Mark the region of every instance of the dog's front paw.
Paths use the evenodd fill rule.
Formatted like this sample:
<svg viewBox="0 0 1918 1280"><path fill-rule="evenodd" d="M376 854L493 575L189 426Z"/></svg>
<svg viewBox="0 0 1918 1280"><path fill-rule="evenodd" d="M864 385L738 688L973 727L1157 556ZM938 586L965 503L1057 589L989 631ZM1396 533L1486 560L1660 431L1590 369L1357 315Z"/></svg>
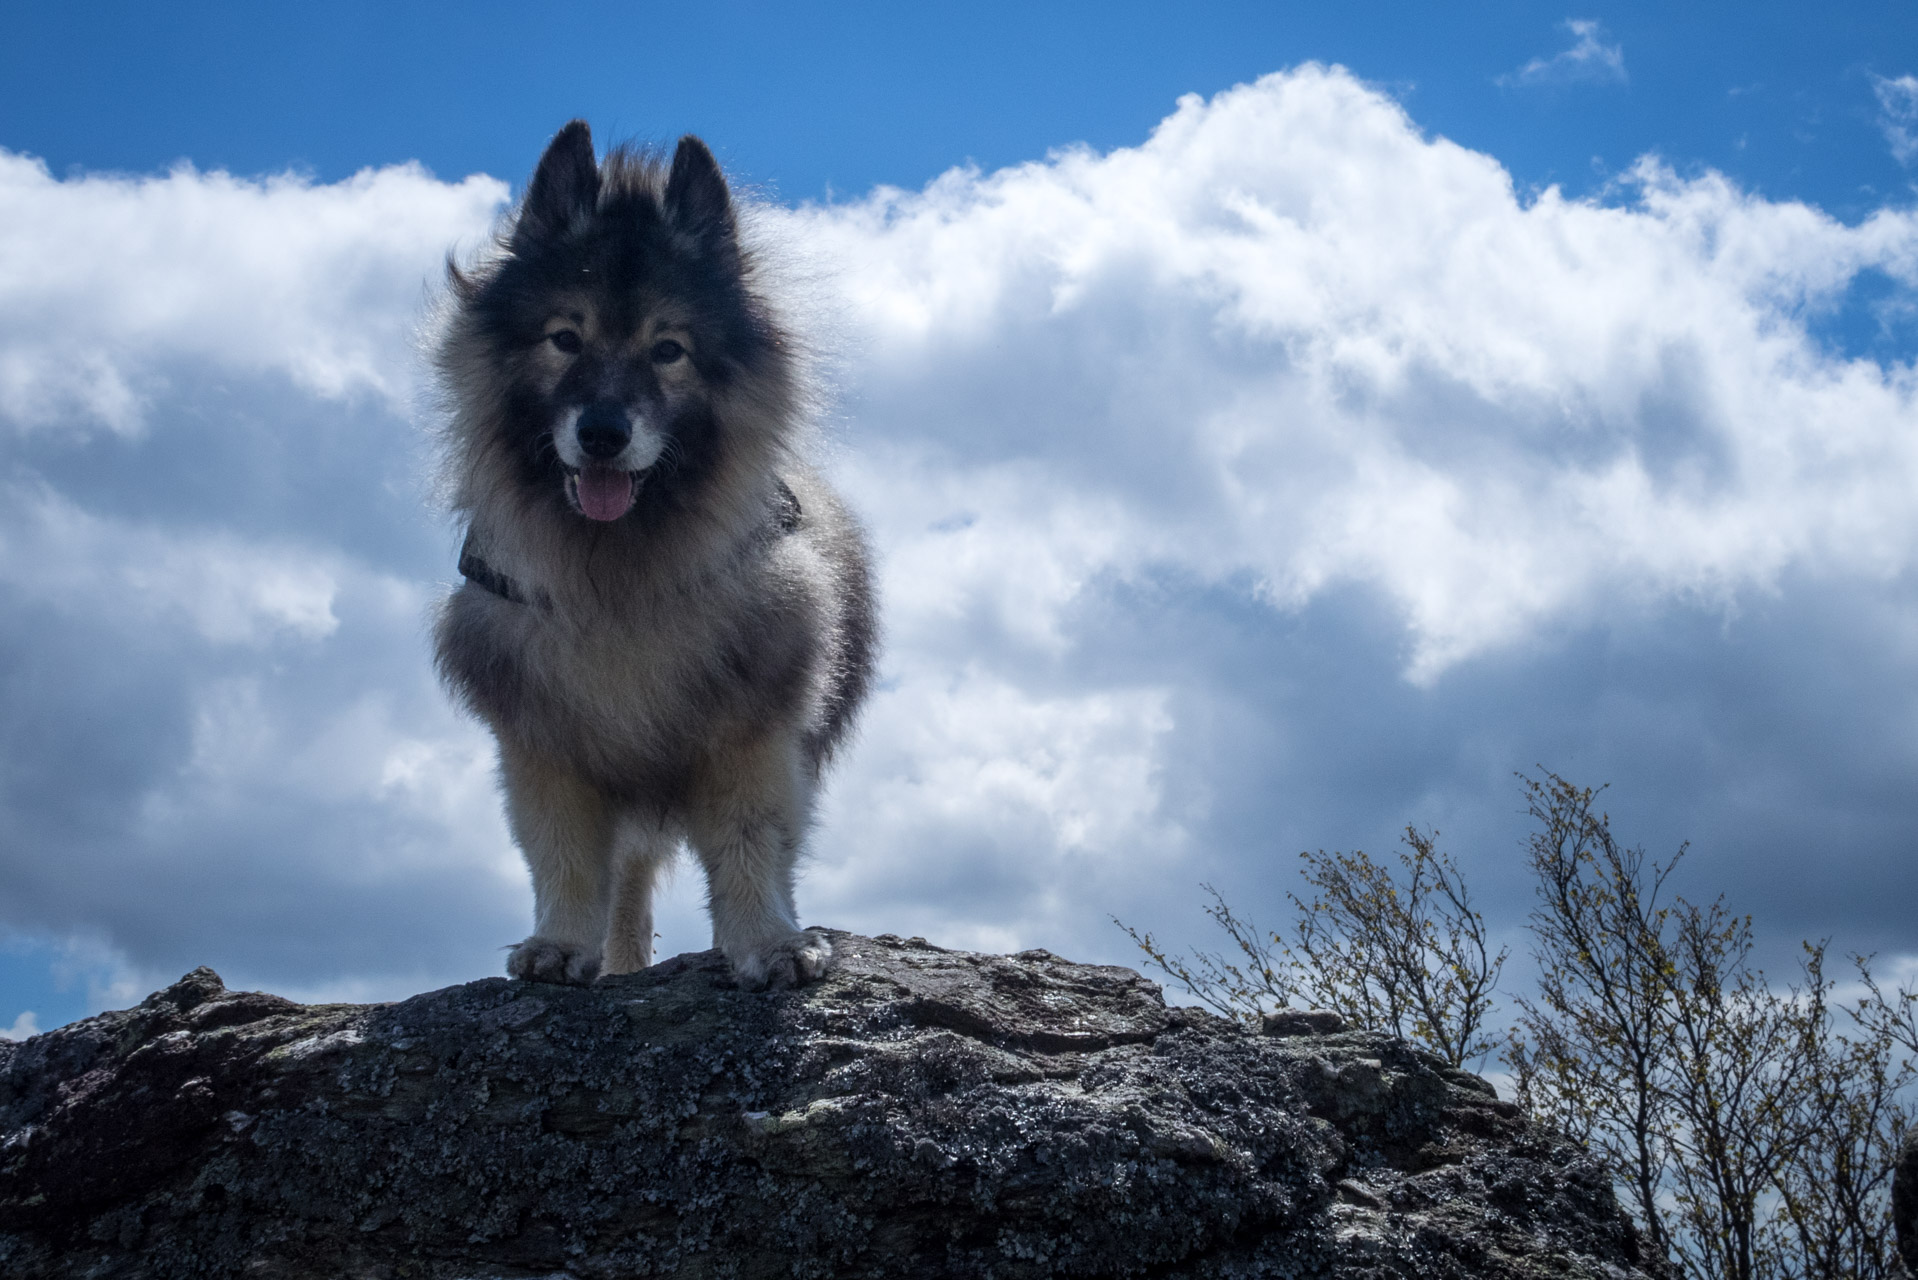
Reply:
<svg viewBox="0 0 1918 1280"><path fill-rule="evenodd" d="M510 977L526 980L579 985L590 984L600 972L601 960L599 954L577 944L567 943L535 935L516 945L507 959L507 972Z"/></svg>
<svg viewBox="0 0 1918 1280"><path fill-rule="evenodd" d="M798 932L732 957L734 977L740 988L751 991L792 988L822 977L830 967L833 953L830 941L823 933L808 930Z"/></svg>

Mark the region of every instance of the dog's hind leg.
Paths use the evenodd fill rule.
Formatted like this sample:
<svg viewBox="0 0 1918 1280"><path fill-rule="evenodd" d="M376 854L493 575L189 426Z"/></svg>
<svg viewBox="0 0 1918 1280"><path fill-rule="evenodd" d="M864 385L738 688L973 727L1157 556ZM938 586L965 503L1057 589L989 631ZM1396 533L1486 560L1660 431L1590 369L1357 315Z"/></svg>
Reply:
<svg viewBox="0 0 1918 1280"><path fill-rule="evenodd" d="M603 971L607 974L623 974L647 968L652 962L654 936L653 895L659 876L675 854L680 834L655 815L634 814L621 818L615 836L612 901L609 925L603 948Z"/></svg>
<svg viewBox="0 0 1918 1280"><path fill-rule="evenodd" d="M501 770L510 828L530 868L535 900L535 933L514 947L507 963L507 973L514 978L577 984L590 983L600 971L602 946L610 918L614 811L603 795L571 772L535 754L510 748L501 742Z"/></svg>
<svg viewBox="0 0 1918 1280"><path fill-rule="evenodd" d="M715 944L731 962L737 983L747 990L795 986L823 975L831 962L832 945L822 933L799 929L793 894L795 865L810 815L812 784L795 740L770 736L732 751L713 761L689 811L689 839L707 874Z"/></svg>

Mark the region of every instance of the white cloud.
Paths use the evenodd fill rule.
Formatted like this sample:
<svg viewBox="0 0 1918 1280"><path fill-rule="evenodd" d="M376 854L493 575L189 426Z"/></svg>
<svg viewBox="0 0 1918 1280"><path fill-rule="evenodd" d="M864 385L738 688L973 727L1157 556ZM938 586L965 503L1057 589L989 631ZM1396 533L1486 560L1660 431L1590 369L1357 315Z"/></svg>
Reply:
<svg viewBox="0 0 1918 1280"><path fill-rule="evenodd" d="M20 1041L41 1033L36 1014L32 1011L21 1012L11 1026L0 1030L0 1040Z"/></svg>
<svg viewBox="0 0 1918 1280"><path fill-rule="evenodd" d="M1621 45L1603 42L1601 24L1592 19L1570 19L1561 24L1574 38L1574 45L1548 58L1534 58L1516 71L1496 78L1498 84L1511 87L1572 83L1623 83L1628 80Z"/></svg>
<svg viewBox="0 0 1918 1280"><path fill-rule="evenodd" d="M83 176L56 182L37 161L0 153L0 203L11 228L0 253L0 417L20 429L0 436L0 644L6 652L8 770L0 784L2 926L113 957L88 968L90 1002L123 1001L206 961L240 982L295 978L303 989L399 994L490 960L525 892L493 795L491 745L434 690L423 632L435 578L452 575L446 537L425 518L422 448L406 421L421 377L415 334L447 248L486 236L507 188L489 177L444 184L410 165L323 186L290 176L251 180L181 169L160 177Z"/></svg>
<svg viewBox="0 0 1918 1280"><path fill-rule="evenodd" d="M331 549L252 545L227 532L157 528L94 515L43 485L0 485L0 582L17 601L43 603L66 612L80 612L139 628L161 621L185 623L203 640L220 645L257 645L281 634L314 641L330 634L339 626L333 607L342 568Z"/></svg>
<svg viewBox="0 0 1918 1280"><path fill-rule="evenodd" d="M910 669L878 693L857 749L857 763L829 790L825 816L826 844L807 878L807 898L815 919L887 919L891 931L941 937L950 944L990 950L1017 949L1035 938L1059 937L1112 880L1126 878L1141 860L1178 861L1186 834L1162 815L1162 757L1172 724L1165 690L1115 687L1077 696L1044 695L972 665L954 671L907 654Z"/></svg>
<svg viewBox="0 0 1918 1280"><path fill-rule="evenodd" d="M138 431L177 361L190 360L237 372L281 374L309 393L335 398L363 392L402 408L417 379L412 337L425 285L452 241L484 228L507 194L505 184L481 176L443 184L415 165L369 170L341 183L321 185L290 174L255 180L181 167L157 178L101 174L58 180L36 158L0 151L0 295L0 415L23 427Z"/></svg>
<svg viewBox="0 0 1918 1280"><path fill-rule="evenodd" d="M1393 600L1411 633L1410 675L1428 682L1453 664L1616 607L1678 597L1728 602L1794 568L1882 577L1903 570L1918 549L1912 370L1832 357L1807 336L1804 322L1868 266L1918 284L1918 217L1890 209L1849 228L1808 207L1749 197L1715 174L1687 182L1649 159L1631 173L1624 207L1568 201L1553 189L1526 203L1492 159L1422 135L1395 104L1339 71L1307 67L1205 101L1188 97L1145 145L1102 156L1080 151L990 175L955 170L919 194L885 190L860 203L800 210L788 231L840 248L851 312L866 321L861 434L884 460L858 464L853 480L895 557L903 599L945 620L969 608L1004 610L1007 627L1037 638L1086 580L1171 567L1216 582L1249 573L1274 605L1295 609L1342 582L1369 585Z"/></svg>
<svg viewBox="0 0 1918 1280"><path fill-rule="evenodd" d="M1880 107L1879 124L1890 146L1894 158L1902 165L1910 165L1918 156L1918 76L1906 74L1895 78L1872 77L1873 88Z"/></svg>

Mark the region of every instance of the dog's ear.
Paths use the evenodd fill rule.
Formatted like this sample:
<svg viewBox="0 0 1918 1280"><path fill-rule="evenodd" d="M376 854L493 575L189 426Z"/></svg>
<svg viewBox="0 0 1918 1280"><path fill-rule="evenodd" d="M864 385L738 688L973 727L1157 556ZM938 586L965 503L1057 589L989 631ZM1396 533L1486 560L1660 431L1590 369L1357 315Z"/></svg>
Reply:
<svg viewBox="0 0 1918 1280"><path fill-rule="evenodd" d="M664 205L667 218L677 229L690 235L709 252L730 253L736 248L736 225L732 202L726 182L710 150L698 137L688 134L679 139L664 194Z"/></svg>
<svg viewBox="0 0 1918 1280"><path fill-rule="evenodd" d="M589 127L585 121L574 119L558 132L543 154L525 196L514 235L515 242L563 233L576 216L591 212L598 199L600 180Z"/></svg>

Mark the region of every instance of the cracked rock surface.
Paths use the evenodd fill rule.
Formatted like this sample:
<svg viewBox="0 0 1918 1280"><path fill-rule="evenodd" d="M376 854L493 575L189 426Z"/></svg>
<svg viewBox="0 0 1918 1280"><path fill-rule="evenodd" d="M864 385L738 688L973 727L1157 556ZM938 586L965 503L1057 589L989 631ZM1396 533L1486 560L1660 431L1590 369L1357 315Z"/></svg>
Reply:
<svg viewBox="0 0 1918 1280"><path fill-rule="evenodd" d="M1898 1255L1906 1277L1918 1276L1918 1127L1905 1134L1894 1168L1892 1199L1892 1215L1898 1247Z"/></svg>
<svg viewBox="0 0 1918 1280"><path fill-rule="evenodd" d="M1156 986L1128 969L1072 964L1040 950L1002 957L945 951L920 941L833 934L837 965L823 981L793 993L736 991L717 952L692 954L584 988L488 979L384 1005L301 1005L267 994L230 992L205 968L131 1008L0 1047L0 1273L12 1277L352 1277L431 1280L525 1277L1360 1277L1656 1277L1600 1169L1574 1145L1526 1123L1483 1082L1387 1036L1286 1023L1292 1034L1258 1034L1200 1011L1166 1007Z"/></svg>

